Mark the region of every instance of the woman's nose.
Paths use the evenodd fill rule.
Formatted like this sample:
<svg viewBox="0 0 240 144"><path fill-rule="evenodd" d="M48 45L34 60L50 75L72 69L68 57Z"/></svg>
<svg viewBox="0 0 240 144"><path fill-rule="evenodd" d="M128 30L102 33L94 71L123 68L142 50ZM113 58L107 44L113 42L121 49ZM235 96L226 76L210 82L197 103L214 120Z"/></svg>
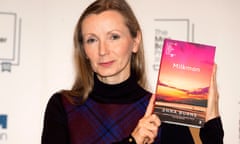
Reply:
<svg viewBox="0 0 240 144"><path fill-rule="evenodd" d="M99 55L102 56L103 56L109 53L109 49L107 43L103 41L101 41L99 45Z"/></svg>

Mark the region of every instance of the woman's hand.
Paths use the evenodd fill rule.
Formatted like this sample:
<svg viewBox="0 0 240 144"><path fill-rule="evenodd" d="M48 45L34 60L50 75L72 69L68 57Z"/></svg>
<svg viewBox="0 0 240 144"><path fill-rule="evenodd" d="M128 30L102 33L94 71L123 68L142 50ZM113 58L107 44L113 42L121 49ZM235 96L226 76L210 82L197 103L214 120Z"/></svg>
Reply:
<svg viewBox="0 0 240 144"><path fill-rule="evenodd" d="M211 83L209 91L208 100L208 104L206 116L206 121L208 121L219 116L219 93L217 87L216 77L217 65L215 64L213 68L213 71L211 79Z"/></svg>
<svg viewBox="0 0 240 144"><path fill-rule="evenodd" d="M153 94L150 100L146 111L145 114L142 119L139 120L138 124L134 130L131 135L133 136L137 144L149 144L154 142L154 140L158 133L158 129L161 123L161 122L157 115L152 113L154 106L155 97Z"/></svg>

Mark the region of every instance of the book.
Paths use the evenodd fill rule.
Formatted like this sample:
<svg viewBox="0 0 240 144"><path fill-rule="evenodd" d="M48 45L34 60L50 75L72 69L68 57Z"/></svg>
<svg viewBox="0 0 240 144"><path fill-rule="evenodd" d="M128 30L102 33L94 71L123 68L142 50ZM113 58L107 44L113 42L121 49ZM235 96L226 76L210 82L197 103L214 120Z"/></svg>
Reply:
<svg viewBox="0 0 240 144"><path fill-rule="evenodd" d="M166 38L168 39L164 39L157 82L156 87L156 95L154 111L160 118L162 122L199 128L203 126L205 122L206 111L207 107L208 96L212 73L214 64L214 60L216 47L209 45L177 40L170 39Z"/></svg>

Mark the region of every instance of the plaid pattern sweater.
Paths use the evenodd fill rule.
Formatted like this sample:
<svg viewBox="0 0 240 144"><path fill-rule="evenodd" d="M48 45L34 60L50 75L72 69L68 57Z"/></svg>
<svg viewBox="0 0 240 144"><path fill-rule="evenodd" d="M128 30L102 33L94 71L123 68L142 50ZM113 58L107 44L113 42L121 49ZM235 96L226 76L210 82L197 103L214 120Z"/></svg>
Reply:
<svg viewBox="0 0 240 144"><path fill-rule="evenodd" d="M49 100L45 114L44 121L44 126L42 136L42 144L110 144L115 142L122 144L130 143L127 139L141 118L144 114L149 101L151 94L140 87L136 82L133 76L124 82L116 85L108 85L100 82L95 75L95 82L94 89L85 103L81 105L73 105L68 101L66 97L59 93L54 94ZM157 137L154 143L169 144L180 144L192 144L194 143L189 130L187 127L167 124L162 124ZM219 120L215 120L204 130L208 132L208 135L204 135L200 137L206 141L212 137L211 132L215 132L216 128L211 126L217 124L221 126L220 118ZM210 136L209 133L209 128L210 130Z"/></svg>

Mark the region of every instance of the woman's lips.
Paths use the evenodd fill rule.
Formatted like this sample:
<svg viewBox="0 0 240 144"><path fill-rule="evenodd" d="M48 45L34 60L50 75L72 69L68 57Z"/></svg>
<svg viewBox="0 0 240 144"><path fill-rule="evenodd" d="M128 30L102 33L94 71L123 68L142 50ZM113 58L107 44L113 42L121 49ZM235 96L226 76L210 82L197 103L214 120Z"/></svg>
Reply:
<svg viewBox="0 0 240 144"><path fill-rule="evenodd" d="M103 67L109 67L115 62L113 61L108 61L106 62L100 62L99 65Z"/></svg>

